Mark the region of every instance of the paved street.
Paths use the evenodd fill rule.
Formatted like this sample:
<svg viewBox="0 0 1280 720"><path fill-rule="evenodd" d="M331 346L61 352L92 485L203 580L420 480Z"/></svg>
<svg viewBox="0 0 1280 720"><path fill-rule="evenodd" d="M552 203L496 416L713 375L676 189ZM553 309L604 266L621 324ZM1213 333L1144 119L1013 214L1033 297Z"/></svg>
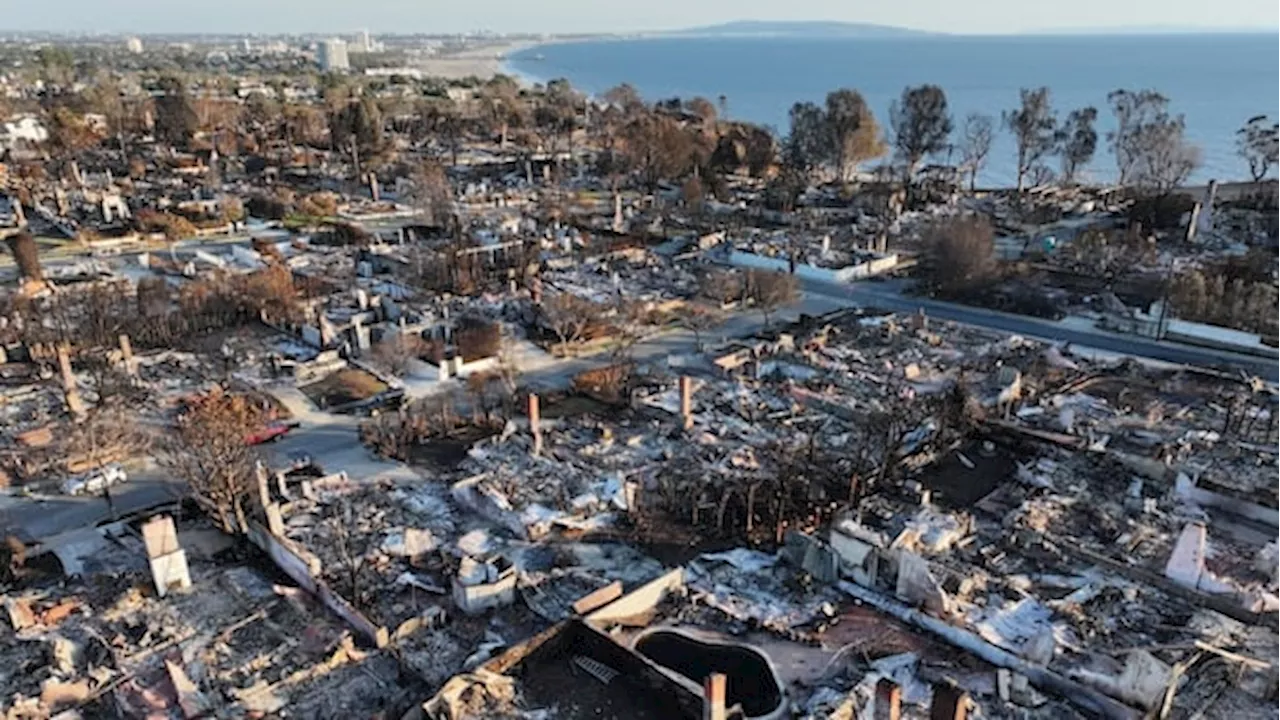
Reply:
<svg viewBox="0 0 1280 720"><path fill-rule="evenodd" d="M358 426L363 417L350 415L335 415L317 410L301 393L293 389L277 389L272 392L287 406L300 425L283 439L265 447L279 461L284 463L294 453L307 453L328 472L344 471L357 480L411 474L402 464L375 458L358 440ZM563 359L540 363L538 368L522 374L522 382L533 388L552 389L567 387L573 376L585 370L609 365L614 359L607 351L592 356ZM632 358L644 362L662 362L667 356L689 354L696 350L697 340L693 333L677 329L640 342L632 350ZM704 334L704 343L724 338L751 336L763 328L763 315L755 312L735 316L717 330ZM845 303L835 299L812 295L777 315L773 322L794 320L802 313L817 315L843 307ZM457 381L430 384L438 392L459 386Z"/></svg>
<svg viewBox="0 0 1280 720"><path fill-rule="evenodd" d="M1277 362L1204 348L1155 341L934 300L903 295L901 285L890 282L837 285L806 281L802 301L773 317L775 323L793 320L801 314L818 315L854 305L911 313L923 308L929 317L1120 354L1181 364L1238 368L1272 382L1277 382ZM358 442L358 416L336 415L317 410L299 391L284 388L275 392L300 422L300 427L280 441L265 447L275 460L282 463L295 453L307 453L329 472L346 471L355 479L413 474L404 465L375 458ZM55 496L32 499L0 495L0 523L17 528L26 539L37 539L107 520L111 517L101 496L78 498ZM175 499L180 487L157 468L139 474L113 496L119 515ZM595 355L542 362L521 378L530 387L544 389L565 388L576 373L610 364L614 358L606 351ZM632 357L639 362L662 362L670 356L690 355L697 349L697 339L692 332L676 329L640 342L632 350ZM763 316L758 312L745 312L730 317L721 327L703 334L703 343L754 335L764 328ZM437 391L456 386L455 382L427 385Z"/></svg>
<svg viewBox="0 0 1280 720"><path fill-rule="evenodd" d="M103 495L68 496L57 494L53 495L38 495L32 498L17 496L0 496L0 524L7 532L15 532L25 541L35 541L70 530L97 524L112 519L110 510ZM126 484L113 487L112 498L117 517L124 516L136 511L177 500L184 489L161 470L156 469L133 475Z"/></svg>
<svg viewBox="0 0 1280 720"><path fill-rule="evenodd" d="M1238 368L1272 383L1277 383L1280 365L1276 360L1175 343L1161 342L1136 336L1113 333L1102 330L1069 327L1057 322L924 298L905 296L899 284L870 282L842 285L806 281L804 287L807 292L833 298L845 299L866 307L877 307L898 312L912 313L922 308L929 317L1057 342L1065 342L1113 353L1189 365Z"/></svg>

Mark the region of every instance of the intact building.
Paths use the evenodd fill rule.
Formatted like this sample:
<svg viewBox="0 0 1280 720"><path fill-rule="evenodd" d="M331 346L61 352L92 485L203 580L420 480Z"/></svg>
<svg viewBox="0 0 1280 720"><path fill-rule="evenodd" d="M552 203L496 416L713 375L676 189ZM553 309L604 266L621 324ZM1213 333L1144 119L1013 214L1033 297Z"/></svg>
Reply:
<svg viewBox="0 0 1280 720"><path fill-rule="evenodd" d="M384 43L374 40L371 36L368 30L362 30L357 35L354 43L349 46L349 52L354 53L377 53L385 51Z"/></svg>
<svg viewBox="0 0 1280 720"><path fill-rule="evenodd" d="M317 60L321 69L327 71L340 71L350 69L347 43L340 39L333 38L322 41L318 46Z"/></svg>

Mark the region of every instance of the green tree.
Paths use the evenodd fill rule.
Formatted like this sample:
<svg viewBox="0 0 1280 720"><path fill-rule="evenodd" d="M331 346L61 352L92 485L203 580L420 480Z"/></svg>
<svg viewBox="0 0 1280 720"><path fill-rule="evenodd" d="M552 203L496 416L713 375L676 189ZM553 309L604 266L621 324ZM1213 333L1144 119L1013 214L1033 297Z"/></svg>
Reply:
<svg viewBox="0 0 1280 720"><path fill-rule="evenodd" d="M884 155L888 149L881 135L881 130L870 108L859 92L849 89L839 89L828 94L826 98L826 120L829 128L828 140L833 146L833 152L837 174L842 180L847 179L857 168L860 163Z"/></svg>
<svg viewBox="0 0 1280 720"><path fill-rule="evenodd" d="M904 88L900 99L894 102L890 110L891 127L894 133L894 142L898 155L906 162L908 179L912 177L920 162L927 156L946 150L953 125L944 91L935 84Z"/></svg>
<svg viewBox="0 0 1280 720"><path fill-rule="evenodd" d="M1092 106L1070 111L1065 121L1057 131L1055 139L1061 164L1063 184L1073 184L1080 169L1090 162L1097 148L1098 134L1094 126L1097 116L1097 109Z"/></svg>
<svg viewBox="0 0 1280 720"><path fill-rule="evenodd" d="M1280 124L1272 123L1267 115L1260 115L1249 119L1241 129L1237 131L1237 152L1248 164L1250 175L1254 182L1260 182L1277 163L1280 152Z"/></svg>
<svg viewBox="0 0 1280 720"><path fill-rule="evenodd" d="M824 109L811 102L797 102L789 110L790 130L784 149L784 162L807 177L822 165L828 157L831 146L829 139L830 128Z"/></svg>

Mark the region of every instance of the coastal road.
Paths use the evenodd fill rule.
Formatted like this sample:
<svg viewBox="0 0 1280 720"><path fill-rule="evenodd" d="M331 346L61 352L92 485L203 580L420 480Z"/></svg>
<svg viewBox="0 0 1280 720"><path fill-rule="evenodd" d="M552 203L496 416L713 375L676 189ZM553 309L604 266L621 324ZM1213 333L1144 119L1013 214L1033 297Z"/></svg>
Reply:
<svg viewBox="0 0 1280 720"><path fill-rule="evenodd" d="M1189 345L1158 341L1133 335L1118 334L1099 329L1065 325L1058 322L925 298L904 295L901 284L892 282L862 282L847 285L806 280L801 283L807 293L845 300L864 307L877 308L903 313L913 313L921 309L930 317L1053 342L1061 342L1117 354L1187 365L1243 371L1272 383L1280 380L1280 362L1272 359Z"/></svg>

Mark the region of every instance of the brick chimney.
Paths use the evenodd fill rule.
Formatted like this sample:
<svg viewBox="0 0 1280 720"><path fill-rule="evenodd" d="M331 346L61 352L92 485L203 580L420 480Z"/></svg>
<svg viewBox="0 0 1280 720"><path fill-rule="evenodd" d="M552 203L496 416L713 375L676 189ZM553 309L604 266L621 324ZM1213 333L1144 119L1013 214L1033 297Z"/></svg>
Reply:
<svg viewBox="0 0 1280 720"><path fill-rule="evenodd" d="M680 376L679 381L680 403L680 412L684 429L688 430L693 427L692 397L693 392L692 385L692 379L688 376Z"/></svg>
<svg viewBox="0 0 1280 720"><path fill-rule="evenodd" d="M900 720L901 687L897 683L887 678L881 678L875 686L875 694L873 706L874 720Z"/></svg>
<svg viewBox="0 0 1280 720"><path fill-rule="evenodd" d="M726 707L726 695L727 677L721 673L713 673L704 680L704 703L703 720L726 720L727 716Z"/></svg>
<svg viewBox="0 0 1280 720"><path fill-rule="evenodd" d="M85 408L79 393L76 378L73 372L69 357L69 348L64 344L58 347L57 356L61 373L65 399L68 410L72 416L78 419L85 416Z"/></svg>
<svg viewBox="0 0 1280 720"><path fill-rule="evenodd" d="M930 720L966 720L969 701L968 694L951 682L938 683L933 688L933 695L930 708Z"/></svg>
<svg viewBox="0 0 1280 720"><path fill-rule="evenodd" d="M540 401L538 395L530 393L528 397L528 407L527 411L530 429L533 437L533 455L537 457L541 453L543 441L540 425Z"/></svg>
<svg viewBox="0 0 1280 720"><path fill-rule="evenodd" d="M118 340L126 372L132 376L136 375L137 369L134 359L130 338L128 334L120 334Z"/></svg>

